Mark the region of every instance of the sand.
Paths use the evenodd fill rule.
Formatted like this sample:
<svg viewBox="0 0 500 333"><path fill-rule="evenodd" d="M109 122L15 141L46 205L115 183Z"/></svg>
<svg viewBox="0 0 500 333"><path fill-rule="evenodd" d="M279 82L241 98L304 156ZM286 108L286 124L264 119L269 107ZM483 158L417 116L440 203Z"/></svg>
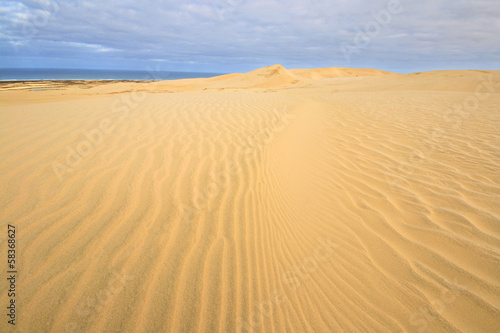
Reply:
<svg viewBox="0 0 500 333"><path fill-rule="evenodd" d="M337 68L293 70L276 65L245 73L212 78L154 82L52 82L6 83L0 85L0 204L2 271L7 271L7 224L16 226L16 327L7 324L8 282L3 273L0 289L2 311L1 332L495 332L500 326L500 71L437 71L402 75L374 70Z"/></svg>

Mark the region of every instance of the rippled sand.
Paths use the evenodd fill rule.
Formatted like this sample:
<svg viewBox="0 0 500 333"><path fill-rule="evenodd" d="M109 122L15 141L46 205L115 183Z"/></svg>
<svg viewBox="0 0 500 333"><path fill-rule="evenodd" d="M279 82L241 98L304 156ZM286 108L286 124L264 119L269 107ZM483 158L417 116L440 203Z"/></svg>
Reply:
<svg viewBox="0 0 500 333"><path fill-rule="evenodd" d="M500 326L500 71L440 71L402 75L373 70L339 69L289 70L277 65L246 73L206 79L153 82L0 83L0 194L1 248L6 249L7 223L17 227L17 324L13 330L3 314L0 331L41 332L496 332ZM7 306L7 283L0 283L2 306Z"/></svg>

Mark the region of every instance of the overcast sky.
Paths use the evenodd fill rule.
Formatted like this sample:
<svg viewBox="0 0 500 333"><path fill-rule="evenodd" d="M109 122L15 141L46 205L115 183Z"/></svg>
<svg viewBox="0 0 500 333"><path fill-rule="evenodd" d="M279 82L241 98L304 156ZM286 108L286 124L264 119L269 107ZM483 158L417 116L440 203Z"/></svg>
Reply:
<svg viewBox="0 0 500 333"><path fill-rule="evenodd" d="M142 70L153 68L169 71L194 71L222 73L247 71L260 67L279 63L288 68L337 67L367 67L405 73L433 69L500 69L500 0L229 0L101 0L97 1L65 0L41 0L19 1L0 0L0 68L63 68L130 69Z"/></svg>

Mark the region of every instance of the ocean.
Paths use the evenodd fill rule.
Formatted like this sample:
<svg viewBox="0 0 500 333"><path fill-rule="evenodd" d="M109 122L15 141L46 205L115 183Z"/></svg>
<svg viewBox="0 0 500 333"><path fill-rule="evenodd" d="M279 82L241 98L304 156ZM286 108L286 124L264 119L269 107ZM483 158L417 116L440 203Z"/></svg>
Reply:
<svg viewBox="0 0 500 333"><path fill-rule="evenodd" d="M195 78L206 78L221 75L217 73L180 72L156 71L139 71L117 70L98 70L76 69L0 69L0 81L18 81L41 80L128 80L151 81L169 80Z"/></svg>

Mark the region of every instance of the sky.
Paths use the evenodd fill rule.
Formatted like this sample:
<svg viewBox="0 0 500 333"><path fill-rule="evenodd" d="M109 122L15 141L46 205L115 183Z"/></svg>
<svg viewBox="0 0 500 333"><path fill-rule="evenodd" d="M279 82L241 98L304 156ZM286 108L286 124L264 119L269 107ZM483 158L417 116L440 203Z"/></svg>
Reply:
<svg viewBox="0 0 500 333"><path fill-rule="evenodd" d="M402 73L441 69L500 69L500 0L217 0L101 0L97 1L69 0L36 0L20 1L0 0L0 68L60 68L183 71L220 73L243 72L278 63L288 68L341 67L374 68Z"/></svg>

